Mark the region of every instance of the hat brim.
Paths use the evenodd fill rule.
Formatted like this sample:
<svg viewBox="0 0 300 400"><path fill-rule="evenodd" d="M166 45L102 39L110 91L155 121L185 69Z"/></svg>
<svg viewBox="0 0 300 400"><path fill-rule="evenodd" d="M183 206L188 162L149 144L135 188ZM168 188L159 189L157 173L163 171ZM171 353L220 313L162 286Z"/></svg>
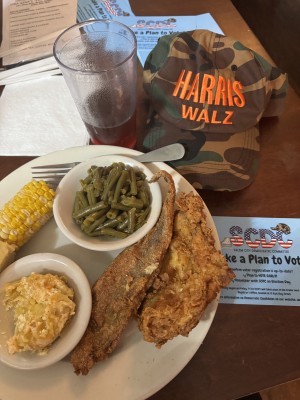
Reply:
<svg viewBox="0 0 300 400"><path fill-rule="evenodd" d="M173 125L159 117L157 113L153 112L148 120L146 133L143 144L146 150L151 150L170 143L179 142L183 144L186 149L186 153L183 159L169 163L197 189L227 190L232 191L240 190L248 186L254 179L257 172L259 160L259 131L258 126L253 127L242 132L228 134L222 133L216 133L201 131L191 131L183 130Z"/></svg>

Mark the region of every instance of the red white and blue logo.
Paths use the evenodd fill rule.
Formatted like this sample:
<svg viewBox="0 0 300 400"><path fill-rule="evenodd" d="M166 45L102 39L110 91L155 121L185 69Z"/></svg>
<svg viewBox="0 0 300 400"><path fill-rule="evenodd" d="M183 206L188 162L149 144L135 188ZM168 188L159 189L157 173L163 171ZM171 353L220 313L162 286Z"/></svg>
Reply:
<svg viewBox="0 0 300 400"><path fill-rule="evenodd" d="M291 234L291 229L287 224L283 223L278 223L275 227L267 228L269 229L261 228L259 229L251 227L244 229L236 224L228 229L231 236L225 238L222 242L222 247L227 247L231 246L238 247L245 245L252 249L256 249L260 248L265 249L270 249L277 245L278 245L283 249L289 249L293 244L293 240L286 237L286 236Z"/></svg>

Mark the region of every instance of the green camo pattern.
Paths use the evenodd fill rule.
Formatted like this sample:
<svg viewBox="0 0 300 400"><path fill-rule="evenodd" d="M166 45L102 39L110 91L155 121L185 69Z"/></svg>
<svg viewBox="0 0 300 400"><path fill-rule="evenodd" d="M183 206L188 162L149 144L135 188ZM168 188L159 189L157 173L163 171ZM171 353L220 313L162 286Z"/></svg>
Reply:
<svg viewBox="0 0 300 400"><path fill-rule="evenodd" d="M147 58L144 68L144 88L150 98L152 107L147 124L147 132L143 141L144 148L148 150L175 142L183 143L186 149L186 153L183 159L171 164L179 172L197 189L228 190L241 190L252 182L258 172L259 146L259 138L258 123L262 117L279 115L283 110L288 84L286 75L279 69L273 66L257 53L247 48L235 39L204 30L196 30L162 37ZM226 125L220 123L213 125L202 119L198 121L182 118L181 109L183 103L195 109L195 103L190 100L180 99L172 94L182 70L191 71L194 75L200 71L200 76L207 74L213 75L217 80L220 75L227 80L242 82L246 107L233 106L232 124ZM209 113L216 109L221 122L229 106L198 103L199 114L204 107Z"/></svg>

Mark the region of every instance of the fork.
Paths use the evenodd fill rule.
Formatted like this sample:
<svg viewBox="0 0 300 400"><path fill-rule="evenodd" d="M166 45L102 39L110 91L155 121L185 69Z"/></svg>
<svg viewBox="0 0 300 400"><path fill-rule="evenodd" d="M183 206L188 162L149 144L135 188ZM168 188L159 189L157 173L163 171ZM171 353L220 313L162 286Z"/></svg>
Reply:
<svg viewBox="0 0 300 400"><path fill-rule="evenodd" d="M33 179L38 180L43 180L55 188L66 174L68 172L82 161L74 162L67 163L46 165L36 166L31 166L31 172ZM183 145L179 143L174 144L168 145L140 155L130 155L130 157L140 162L149 162L168 161L172 161L180 159L185 155L185 149Z"/></svg>

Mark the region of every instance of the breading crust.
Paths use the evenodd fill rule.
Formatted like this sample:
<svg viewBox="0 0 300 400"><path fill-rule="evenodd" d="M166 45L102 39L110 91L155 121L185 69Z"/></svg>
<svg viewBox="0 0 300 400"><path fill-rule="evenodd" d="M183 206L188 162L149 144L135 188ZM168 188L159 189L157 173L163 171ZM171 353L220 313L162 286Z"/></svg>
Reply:
<svg viewBox="0 0 300 400"><path fill-rule="evenodd" d="M223 255L215 248L215 244L211 229L208 226L201 197L192 193L188 194L180 193L177 202L177 210L175 216L173 237L163 262L161 271L147 295L139 311L138 317L139 327L146 341L155 343L158 348L171 339L178 335L188 336L189 332L198 324L203 313L209 303L216 298L222 287L228 286L235 275L228 265Z"/></svg>

